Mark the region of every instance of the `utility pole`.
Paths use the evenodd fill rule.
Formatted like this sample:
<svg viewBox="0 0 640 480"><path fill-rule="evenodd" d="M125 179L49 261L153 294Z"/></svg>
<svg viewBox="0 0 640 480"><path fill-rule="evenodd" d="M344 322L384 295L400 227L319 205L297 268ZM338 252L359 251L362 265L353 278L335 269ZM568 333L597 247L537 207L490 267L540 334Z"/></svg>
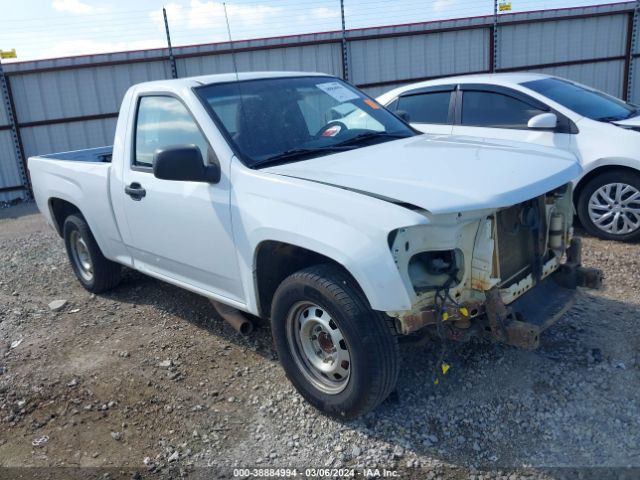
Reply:
<svg viewBox="0 0 640 480"><path fill-rule="evenodd" d="M492 60L492 65L490 65L490 72L496 72L498 63L498 0L494 0L493 26L492 51L493 51Z"/></svg>
<svg viewBox="0 0 640 480"><path fill-rule="evenodd" d="M26 161L22 144L18 128L16 116L10 88L9 80L6 76L3 68L1 58L0 59L0 88L6 113L8 119L14 146L14 152L22 182L25 188L25 195L27 199L31 199L31 189L26 169Z"/></svg>
<svg viewBox="0 0 640 480"><path fill-rule="evenodd" d="M169 53L169 59L171 67L172 74L172 78L176 79L178 77L177 73L177 69L175 59L172 48L170 33L167 15L166 8L163 7L163 13L165 28L168 47Z"/></svg>
<svg viewBox="0 0 640 480"><path fill-rule="evenodd" d="M636 0L633 16L632 25L632 31L628 33L631 37L630 54L628 60L629 64L627 82L626 102L632 102L636 99L633 98L634 92L635 73L634 64L636 61L640 62L640 57L633 57L638 51L639 46L638 41L640 25L640 0Z"/></svg>
<svg viewBox="0 0 640 480"><path fill-rule="evenodd" d="M341 15L342 35L341 43L342 45L342 54L343 78L345 81L349 81L349 64L347 44L346 29L345 15L344 8L344 0L340 0Z"/></svg>

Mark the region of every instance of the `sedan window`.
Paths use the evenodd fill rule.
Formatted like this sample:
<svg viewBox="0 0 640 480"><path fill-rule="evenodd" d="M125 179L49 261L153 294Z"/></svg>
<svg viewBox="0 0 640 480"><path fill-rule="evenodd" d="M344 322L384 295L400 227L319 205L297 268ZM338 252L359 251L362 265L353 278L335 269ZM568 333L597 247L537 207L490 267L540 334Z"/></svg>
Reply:
<svg viewBox="0 0 640 480"><path fill-rule="evenodd" d="M462 125L473 126L499 128L518 128L525 129L529 120L533 117L545 112L526 103L509 96L498 93L491 92L471 91L465 91L463 95L462 106L462 117L461 121Z"/></svg>
<svg viewBox="0 0 640 480"><path fill-rule="evenodd" d="M438 92L408 95L401 96L398 100L395 110L406 112L409 116L409 120L414 123L449 124L449 108L451 96L450 90L444 92Z"/></svg>
<svg viewBox="0 0 640 480"><path fill-rule="evenodd" d="M551 99L581 115L594 120L603 121L613 121L626 119L638 114L638 108L602 92L579 85L565 80L554 78L548 78L524 83L522 85Z"/></svg>

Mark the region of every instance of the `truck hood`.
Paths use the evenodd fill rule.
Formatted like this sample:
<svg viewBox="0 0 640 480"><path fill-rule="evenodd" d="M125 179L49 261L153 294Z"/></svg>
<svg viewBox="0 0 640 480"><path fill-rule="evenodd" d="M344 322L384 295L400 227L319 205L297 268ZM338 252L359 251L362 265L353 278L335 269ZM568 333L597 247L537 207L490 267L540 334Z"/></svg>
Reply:
<svg viewBox="0 0 640 480"><path fill-rule="evenodd" d="M581 168L572 154L558 149L525 143L457 136L420 135L417 136L307 160L266 168L264 172L312 181L354 191L397 203L412 205L436 214L450 213L507 207L538 196L571 181L581 173Z"/></svg>
<svg viewBox="0 0 640 480"><path fill-rule="evenodd" d="M640 115L636 115L636 116L624 120L620 120L612 122L613 123L617 125L624 126L635 127L639 127L640 125Z"/></svg>

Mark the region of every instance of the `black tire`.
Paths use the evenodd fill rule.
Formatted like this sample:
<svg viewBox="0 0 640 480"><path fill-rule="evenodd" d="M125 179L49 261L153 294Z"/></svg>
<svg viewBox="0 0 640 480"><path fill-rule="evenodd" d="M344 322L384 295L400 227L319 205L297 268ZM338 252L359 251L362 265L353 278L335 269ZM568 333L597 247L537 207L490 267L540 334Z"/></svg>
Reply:
<svg viewBox="0 0 640 480"><path fill-rule="evenodd" d="M592 235L606 240L629 241L635 241L640 240L640 227L631 232L618 234L606 231L598 227L591 219L589 215L589 202L592 196L597 190L606 185L614 183L620 183L630 185L640 192L640 173L636 173L628 170L611 170L599 175L588 181L581 190L577 203L577 212L581 223L585 230ZM640 202L635 202L638 206L640 209Z"/></svg>
<svg viewBox="0 0 640 480"><path fill-rule="evenodd" d="M79 215L70 215L65 220L63 226L63 235L69 260L76 276L84 288L93 293L101 293L114 287L120 282L121 276L121 267L120 265L105 258L96 242L86 221ZM91 264L91 274L90 278L86 272L83 275L83 268L79 262L77 252L77 248L72 245L74 239L79 237L83 241Z"/></svg>
<svg viewBox="0 0 640 480"><path fill-rule="evenodd" d="M284 280L275 293L272 305L271 323L275 346L286 375L304 398L317 409L333 417L349 419L362 415L376 408L394 390L399 373L400 359L396 332L391 318L370 308L364 295L351 278L338 267L330 265L318 265L296 272ZM349 374L342 391L334 393L325 393L311 381L298 360L305 354L293 345L287 332L301 331L301 326L294 327L290 315L295 306L307 301L324 309L337 326L346 343L350 357Z"/></svg>

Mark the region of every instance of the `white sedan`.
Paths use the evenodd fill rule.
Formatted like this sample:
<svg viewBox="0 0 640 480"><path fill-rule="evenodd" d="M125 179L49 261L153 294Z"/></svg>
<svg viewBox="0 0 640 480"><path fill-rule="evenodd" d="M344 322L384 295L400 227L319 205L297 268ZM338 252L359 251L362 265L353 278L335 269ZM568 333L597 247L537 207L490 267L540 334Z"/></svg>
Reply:
<svg viewBox="0 0 640 480"><path fill-rule="evenodd" d="M640 111L637 107L602 92L571 81L547 75L528 73L506 73L452 77L406 85L386 93L378 98L378 102L405 118L417 129L426 133L463 135L477 137L516 140L561 148L575 153L584 168L584 174L575 181L574 199L579 219L587 231L601 238L628 241L640 239Z"/></svg>

